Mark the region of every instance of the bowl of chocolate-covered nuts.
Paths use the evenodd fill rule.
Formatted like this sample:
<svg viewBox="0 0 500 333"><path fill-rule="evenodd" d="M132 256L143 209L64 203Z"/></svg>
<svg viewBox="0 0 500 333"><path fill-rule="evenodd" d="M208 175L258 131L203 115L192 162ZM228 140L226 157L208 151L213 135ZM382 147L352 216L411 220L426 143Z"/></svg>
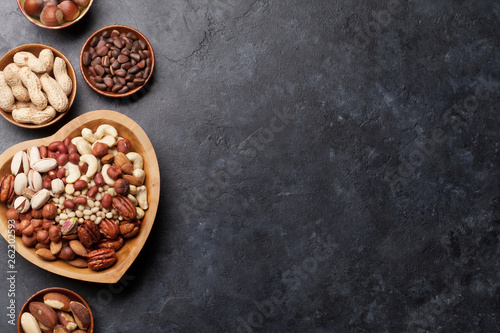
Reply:
<svg viewBox="0 0 500 333"><path fill-rule="evenodd" d="M100 94L110 97L125 97L135 93L145 86L150 79L154 70L155 60L153 48L146 37L136 29L122 25L111 25L102 28L91 35L83 45L80 56L80 68L84 79L91 88Z"/></svg>

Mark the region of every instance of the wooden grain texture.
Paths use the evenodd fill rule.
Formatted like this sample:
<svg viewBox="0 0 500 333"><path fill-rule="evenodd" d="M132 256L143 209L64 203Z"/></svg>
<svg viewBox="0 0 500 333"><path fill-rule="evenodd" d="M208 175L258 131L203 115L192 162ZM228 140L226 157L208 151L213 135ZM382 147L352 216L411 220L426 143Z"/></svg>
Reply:
<svg viewBox="0 0 500 333"><path fill-rule="evenodd" d="M55 57L60 57L66 62L67 72L73 84L73 90L68 97L69 107L68 105L68 110L62 113L57 113L56 117L47 123L38 125L32 124L24 124L14 121L12 114L1 109L0 112L5 119L16 126L33 129L50 126L58 121L68 113L75 99L77 90L77 82L75 70L67 57L58 50L51 46L37 43L27 44L21 45L7 52L0 60L0 72L9 64L13 62L13 58L16 53L22 51L32 52L37 58L42 50L46 48L51 49Z"/></svg>
<svg viewBox="0 0 500 333"><path fill-rule="evenodd" d="M48 293L59 293L64 295L68 297L72 301L77 301L81 303L86 306L89 310L91 322L86 332L89 333L94 333L94 318L92 310L88 304L83 297L71 290L65 288L55 287L51 287L39 291L32 295L23 305L20 310L18 315L17 326L17 333L25 333L21 326L21 315L25 312L29 312L29 304L32 302L43 302L43 297Z"/></svg>
<svg viewBox="0 0 500 333"><path fill-rule="evenodd" d="M148 237L155 219L159 201L160 191L160 172L155 151L147 135L138 124L128 117L118 112L106 110L98 110L87 113L72 120L53 135L45 138L22 142L6 150L0 157L0 176L10 172L10 163L14 154L19 151L34 146L46 145L53 141L62 140L68 136L72 138L81 134L81 130L86 127L94 131L102 124L110 124L118 130L119 136L130 139L132 145L132 149L143 157L146 176L145 184L148 189L148 208L142 221L139 234L134 238L126 240L125 245L117 252L118 262L109 269L99 272L92 271L88 268L83 269L73 267L61 260L50 262L40 259L35 253L35 249L25 247L18 236L16 240L16 251L27 260L40 267L50 272L71 278L85 281L103 283L116 283L123 275L137 257ZM5 217L7 205L0 205L0 232L7 241L8 222Z"/></svg>

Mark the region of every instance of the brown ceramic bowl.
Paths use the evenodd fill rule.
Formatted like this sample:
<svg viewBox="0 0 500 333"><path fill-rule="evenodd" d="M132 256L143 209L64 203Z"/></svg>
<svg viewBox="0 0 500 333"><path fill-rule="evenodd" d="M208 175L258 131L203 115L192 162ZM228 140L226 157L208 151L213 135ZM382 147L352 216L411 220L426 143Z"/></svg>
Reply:
<svg viewBox="0 0 500 333"><path fill-rule="evenodd" d="M88 5L85 7L79 7L80 13L78 17L74 20L69 22L64 20L60 25L56 26L48 26L44 24L41 22L39 17L31 16L26 13L24 9L24 5L26 1L27 0L17 0L18 6L24 16L33 24L42 28L49 29L60 29L65 28L77 22L88 12L90 8L93 3L93 0L90 0Z"/></svg>
<svg viewBox="0 0 500 333"><path fill-rule="evenodd" d="M69 122L51 136L19 143L5 150L0 156L0 177L10 172L10 167L13 155L17 152L35 146L47 145L53 141L62 140L67 137L73 138L81 135L82 129L87 128L95 131L99 125L108 124L116 128L120 136L128 139L132 142L133 150L143 157L146 176L145 184L148 189L148 207L140 225L140 231L138 235L128 239L116 254L118 259L116 264L107 269L100 271L94 271L89 268L75 268L62 260L46 261L40 258L36 253L35 248L29 248L23 245L21 240L18 236L15 243L16 252L30 262L49 272L70 278L84 281L102 283L114 283L118 282L135 260L143 247L152 229L159 203L160 195L160 171L155 151L146 133L136 122L121 113L108 110L96 110L98 111L87 112ZM7 206L0 203L0 233L7 242L9 242L9 223L6 217Z"/></svg>
<svg viewBox="0 0 500 333"><path fill-rule="evenodd" d="M80 56L80 67L83 77L89 86L98 93L108 97L113 97L113 98L129 96L135 93L147 84L153 73L155 62L154 52L150 43L143 34L134 28L122 25L109 25L98 30L87 39L82 48ZM99 38L103 32L108 31L110 32L116 30L120 33L134 33L138 38L146 43L147 47L146 49L151 53L150 60L151 58L150 74L145 78L144 84L128 91L123 93L118 93L97 88L96 84L89 73L89 66L84 65L84 53L90 51L92 42L95 37Z"/></svg>
<svg viewBox="0 0 500 333"><path fill-rule="evenodd" d="M77 301L81 303L86 306L89 311L91 320L89 327L86 332L89 333L94 333L94 318L91 310L88 304L81 296L74 292L70 290L65 288L55 287L51 287L39 291L30 297L24 304L21 308L18 316L17 325L17 333L25 333L21 326L21 315L25 312L29 312L29 304L32 302L43 302L43 297L48 293L54 292L62 294L66 296L72 301Z"/></svg>
<svg viewBox="0 0 500 333"><path fill-rule="evenodd" d="M27 51L32 53L37 57L42 50L46 48L51 49L55 56L62 58L66 63L68 74L73 83L73 92L68 96L69 102L69 109L72 105L76 96L77 86L76 73L71 63L65 55L58 50L51 46L35 43L30 44L25 44L17 47L7 52L0 60L0 72L9 64L13 62L14 54L20 51ZM20 127L32 129L46 127L52 125L62 118L68 111L62 113L58 113L54 119L46 123L37 125L33 124L24 124L14 121L11 114L0 109L1 115L9 122Z"/></svg>

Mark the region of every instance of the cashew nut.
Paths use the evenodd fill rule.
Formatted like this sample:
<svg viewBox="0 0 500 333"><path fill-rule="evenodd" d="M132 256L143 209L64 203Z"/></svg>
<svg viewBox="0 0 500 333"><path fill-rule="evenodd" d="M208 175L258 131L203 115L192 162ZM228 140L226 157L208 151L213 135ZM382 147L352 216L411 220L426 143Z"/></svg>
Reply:
<svg viewBox="0 0 500 333"><path fill-rule="evenodd" d="M96 157L92 154L84 154L80 156L80 162L87 163L88 167L87 171L85 175L86 177L91 178L96 174L98 167L98 161Z"/></svg>
<svg viewBox="0 0 500 333"><path fill-rule="evenodd" d="M100 139L107 135L110 135L114 137L115 139L118 135L117 129L112 126L108 124L103 124L105 125L100 125L97 129L95 133L95 137L98 139Z"/></svg>
<svg viewBox="0 0 500 333"><path fill-rule="evenodd" d="M135 195L137 192L137 186L133 185L129 185L129 193L133 195Z"/></svg>
<svg viewBox="0 0 500 333"><path fill-rule="evenodd" d="M105 164L102 168L102 169L101 173L103 177L106 184L110 186L114 186L115 180L114 180L110 177L109 176L107 172L110 166L112 165L108 164Z"/></svg>
<svg viewBox="0 0 500 333"><path fill-rule="evenodd" d="M139 207L136 207L136 213L137 211L136 219L140 220L144 217L145 213L144 210Z"/></svg>
<svg viewBox="0 0 500 333"><path fill-rule="evenodd" d="M110 135L107 135L102 138L96 141L96 142L100 142L105 144L109 147L111 147L115 146L117 141L116 141L115 137L114 137Z"/></svg>
<svg viewBox="0 0 500 333"><path fill-rule="evenodd" d="M114 157L118 152L119 151L115 148L111 148L108 150L108 154L112 154Z"/></svg>
<svg viewBox="0 0 500 333"><path fill-rule="evenodd" d="M92 131L88 128L84 128L81 133L83 138L88 141L88 142L93 143L97 140L96 139Z"/></svg>
<svg viewBox="0 0 500 333"><path fill-rule="evenodd" d="M85 175L80 175L82 176L78 179L86 181L88 183L90 183L91 179L92 178L90 178Z"/></svg>
<svg viewBox="0 0 500 333"><path fill-rule="evenodd" d="M144 183L145 179L145 171L142 169L135 169L133 172L133 176L134 176L140 179L141 183Z"/></svg>
<svg viewBox="0 0 500 333"><path fill-rule="evenodd" d="M78 180L80 178L81 174L80 170L78 166L78 165L68 162L65 166L67 172L66 181L67 184L72 184Z"/></svg>
<svg viewBox="0 0 500 333"><path fill-rule="evenodd" d="M148 209L147 187L143 185L139 187L138 186L137 191L136 198L141 209L146 210Z"/></svg>
<svg viewBox="0 0 500 333"><path fill-rule="evenodd" d="M143 159L141 155L137 153L133 152L130 152L126 154L126 156L130 161L133 165L134 170L139 169L143 169Z"/></svg>
<svg viewBox="0 0 500 333"><path fill-rule="evenodd" d="M128 194L127 197L134 205L134 206L138 206L138 202L136 198L136 197L131 194Z"/></svg>
<svg viewBox="0 0 500 333"><path fill-rule="evenodd" d="M73 137L75 138L71 139L71 143L76 145L77 142L82 140L86 140L81 136L76 136L78 137Z"/></svg>
<svg viewBox="0 0 500 333"><path fill-rule="evenodd" d="M92 147L90 143L88 141L84 140L80 140L76 142L77 149L81 156L82 155L87 154L91 154L92 152Z"/></svg>

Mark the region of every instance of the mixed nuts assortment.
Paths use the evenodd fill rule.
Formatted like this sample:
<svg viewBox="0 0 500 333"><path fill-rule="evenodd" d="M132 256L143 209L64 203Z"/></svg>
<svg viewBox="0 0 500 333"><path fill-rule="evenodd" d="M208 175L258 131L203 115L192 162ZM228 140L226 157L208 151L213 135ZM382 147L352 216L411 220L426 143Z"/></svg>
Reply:
<svg viewBox="0 0 500 333"><path fill-rule="evenodd" d="M85 333L91 323L91 318L90 311L83 303L72 300L67 296L61 293L55 292L47 292L43 297L43 302L33 301L28 304L29 311L22 313L20 318L22 330L26 333L67 333L71 332L76 333Z"/></svg>
<svg viewBox="0 0 500 333"><path fill-rule="evenodd" d="M99 90L121 94L126 93L143 85L151 74L152 62L152 55L148 47L147 43L132 32L127 33L116 30L105 30L99 35L93 37L90 42L89 49L84 51L82 61L83 65L88 67L90 79Z"/></svg>
<svg viewBox="0 0 500 333"><path fill-rule="evenodd" d="M87 267L97 271L106 269L114 265L117 260L116 252L122 247L126 239L134 237L139 233L141 221L148 207L148 191L144 183L146 175L143 166L144 161L141 155L133 151L131 142L127 139L119 136L117 130L111 125L105 124L98 127L95 132L88 128L83 129L80 136L52 142L48 146L33 147L16 153L11 162L11 173L4 175L0 180L0 201L10 206L6 213L6 218L14 223L16 235L21 237L23 245L36 248L36 255L45 260L53 260L60 259L75 267Z"/></svg>
<svg viewBox="0 0 500 333"><path fill-rule="evenodd" d="M47 123L55 117L57 113L65 113L69 107L69 96L73 90L73 83L68 74L65 60L57 56L49 49L43 49L37 57L32 52L21 51L14 54L13 62L7 65L0 74L0 108L4 111L12 114L13 120L20 123L39 124Z"/></svg>

